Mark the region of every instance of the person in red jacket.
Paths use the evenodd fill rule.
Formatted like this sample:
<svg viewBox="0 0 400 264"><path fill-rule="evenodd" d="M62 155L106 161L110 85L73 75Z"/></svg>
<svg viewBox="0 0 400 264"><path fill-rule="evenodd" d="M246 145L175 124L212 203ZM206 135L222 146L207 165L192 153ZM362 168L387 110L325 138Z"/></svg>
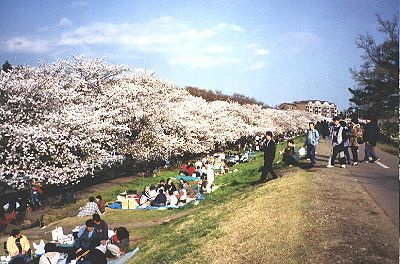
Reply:
<svg viewBox="0 0 400 264"><path fill-rule="evenodd" d="M182 173L186 175L188 175L188 166L185 162L182 166Z"/></svg>
<svg viewBox="0 0 400 264"><path fill-rule="evenodd" d="M188 175L191 176L194 174L195 174L196 171L193 165L189 163L188 168Z"/></svg>

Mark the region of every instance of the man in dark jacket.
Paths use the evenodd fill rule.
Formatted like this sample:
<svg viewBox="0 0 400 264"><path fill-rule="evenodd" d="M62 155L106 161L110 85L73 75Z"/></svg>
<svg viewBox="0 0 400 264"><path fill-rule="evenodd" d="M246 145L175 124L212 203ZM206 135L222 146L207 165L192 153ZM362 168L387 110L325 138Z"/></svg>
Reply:
<svg viewBox="0 0 400 264"><path fill-rule="evenodd" d="M276 179L278 177L277 176L273 170L273 163L275 156L276 149L276 145L272 138L273 136L271 131L267 131L266 134L266 143L265 141L263 146L264 156L264 166L262 174L260 180L261 182L265 182L268 181L267 177L268 173L270 173L272 177L272 179Z"/></svg>
<svg viewBox="0 0 400 264"><path fill-rule="evenodd" d="M101 243L101 244L105 245L109 237L108 236L108 227L107 223L103 220L102 220L98 214L93 214L93 217L92 217L95 224L95 230L99 239L100 239Z"/></svg>
<svg viewBox="0 0 400 264"><path fill-rule="evenodd" d="M378 161L380 159L379 158L376 154L375 149L379 135L379 129L377 125L377 121L376 118L372 117L371 119L366 119L366 124L364 128L363 139L365 143L365 154L364 161L365 163ZM371 156L372 160L370 162L370 158Z"/></svg>
<svg viewBox="0 0 400 264"><path fill-rule="evenodd" d="M161 189L163 188L159 189L159 193L153 201L152 201L151 205L154 206L159 207L166 206L167 198L165 194L164 193L163 189Z"/></svg>
<svg viewBox="0 0 400 264"><path fill-rule="evenodd" d="M347 135L345 129L340 123L340 118L336 116L332 119L334 126L332 133L332 141L333 153L330 159L330 163L325 167L329 168L333 168L335 163L336 158L339 154L339 162L342 168L346 168L345 162L344 145L344 144L347 139Z"/></svg>
<svg viewBox="0 0 400 264"><path fill-rule="evenodd" d="M78 233L78 236L74 243L74 248L75 254L71 254L68 259L72 259L80 255L87 254L86 252L94 251L95 247L96 247L100 245L100 240L95 229L95 223L92 219L88 219L85 224L85 226L80 229Z"/></svg>

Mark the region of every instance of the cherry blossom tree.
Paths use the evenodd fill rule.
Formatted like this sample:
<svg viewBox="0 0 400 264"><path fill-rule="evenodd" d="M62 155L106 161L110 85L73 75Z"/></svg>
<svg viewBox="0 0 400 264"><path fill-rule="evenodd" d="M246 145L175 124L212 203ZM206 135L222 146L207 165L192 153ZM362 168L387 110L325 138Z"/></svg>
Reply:
<svg viewBox="0 0 400 264"><path fill-rule="evenodd" d="M39 179L48 184L63 184L79 182L82 177L93 175L94 171L124 161L127 154L136 159L147 160L165 159L175 155L203 153L212 149L216 143L223 143L236 140L243 136L259 134L268 130L279 132L306 128L310 118L305 112L264 109L258 105L241 105L224 101L208 102L201 98L193 96L186 91L173 84L160 79L152 73L140 71L119 65L111 65L100 59L87 59L74 57L70 60L59 60L50 64L42 64L38 67L24 67L6 72L0 71L0 181L16 188L23 188L30 179Z"/></svg>

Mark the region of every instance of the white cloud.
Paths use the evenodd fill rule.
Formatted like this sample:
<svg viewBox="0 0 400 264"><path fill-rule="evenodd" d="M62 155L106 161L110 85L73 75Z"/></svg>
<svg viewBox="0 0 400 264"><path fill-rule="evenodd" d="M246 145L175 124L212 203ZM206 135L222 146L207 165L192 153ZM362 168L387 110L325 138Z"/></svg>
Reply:
<svg viewBox="0 0 400 264"><path fill-rule="evenodd" d="M48 49L49 44L47 41L38 39L29 39L25 37L14 37L3 42L1 46L7 51L10 52L17 52L38 53L42 53L47 51Z"/></svg>
<svg viewBox="0 0 400 264"><path fill-rule="evenodd" d="M59 22L58 25L58 26L63 27L68 27L72 25L72 23L68 18L64 17L62 17Z"/></svg>
<svg viewBox="0 0 400 264"><path fill-rule="evenodd" d="M219 45L212 45L208 46L205 50L205 51L215 53L224 53L232 51L233 49L234 48L230 47Z"/></svg>
<svg viewBox="0 0 400 264"><path fill-rule="evenodd" d="M269 51L265 50L267 49L259 48L261 49L258 49L255 51L255 55L258 55L265 56L269 54Z"/></svg>
<svg viewBox="0 0 400 264"><path fill-rule="evenodd" d="M227 39L232 39L245 30L238 25L226 23L220 23L207 27L193 27L184 22L168 16L164 16L156 19L140 23L111 23L95 22L77 27L66 17L61 18L57 25L65 30L58 32L59 35L50 39L16 38L6 40L2 46L9 51L20 51L37 53L47 51L51 54L69 53L94 52L101 44L103 51L99 56L104 56L110 49L118 50L119 54L114 55L123 57L123 54L133 55L143 57L143 53L158 55L160 59L164 59L171 65L194 67L199 68L238 64L240 51L237 47L225 45ZM86 5L89 1L74 1L73 5ZM232 53L228 57L226 53Z"/></svg>
<svg viewBox="0 0 400 264"><path fill-rule="evenodd" d="M265 62L259 61L257 62L256 62L250 65L247 70L250 70L255 71L260 70L265 67Z"/></svg>
<svg viewBox="0 0 400 264"><path fill-rule="evenodd" d="M103 43L118 44L124 45L150 48L151 47L163 45L181 45L190 42L206 40L210 38L232 32L241 32L245 30L235 24L221 23L213 27L201 29L197 28L192 28L185 24L171 17L165 16L145 23L125 23L121 24L105 23L94 23L79 27L73 31L64 33L60 38L59 45L68 45L99 44Z"/></svg>
<svg viewBox="0 0 400 264"><path fill-rule="evenodd" d="M225 30L237 32L244 32L245 30L241 27L237 25L233 24L225 23L219 23L217 28L220 30Z"/></svg>
<svg viewBox="0 0 400 264"><path fill-rule="evenodd" d="M189 66L193 68L203 68L220 66L225 65L232 65L237 64L241 61L238 58L234 57L225 57L205 56L187 56L183 57L177 57L169 59L168 62L172 65L180 65Z"/></svg>
<svg viewBox="0 0 400 264"><path fill-rule="evenodd" d="M234 48L215 43L215 39L227 37L231 38L233 33L234 35L245 30L235 24L220 23L212 27L202 28L194 28L169 16L165 16L145 23L124 23L120 24L108 23L92 23L88 25L81 26L69 32L65 32L61 35L57 44L61 46L85 46L104 44L121 45L124 49L149 53L157 53L171 57L168 61L171 65L182 65L186 63L191 67L209 67L220 65L232 64L237 62L237 58L231 57L212 57L216 54L231 52Z"/></svg>

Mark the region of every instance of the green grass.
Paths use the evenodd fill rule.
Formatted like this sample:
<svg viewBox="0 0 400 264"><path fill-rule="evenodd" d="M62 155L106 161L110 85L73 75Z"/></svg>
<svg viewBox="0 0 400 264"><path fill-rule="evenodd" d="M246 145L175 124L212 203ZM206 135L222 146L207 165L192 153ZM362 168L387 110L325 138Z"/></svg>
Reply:
<svg viewBox="0 0 400 264"><path fill-rule="evenodd" d="M383 151L394 155L399 155L399 145L395 143L379 142L378 141L377 146L378 148Z"/></svg>

